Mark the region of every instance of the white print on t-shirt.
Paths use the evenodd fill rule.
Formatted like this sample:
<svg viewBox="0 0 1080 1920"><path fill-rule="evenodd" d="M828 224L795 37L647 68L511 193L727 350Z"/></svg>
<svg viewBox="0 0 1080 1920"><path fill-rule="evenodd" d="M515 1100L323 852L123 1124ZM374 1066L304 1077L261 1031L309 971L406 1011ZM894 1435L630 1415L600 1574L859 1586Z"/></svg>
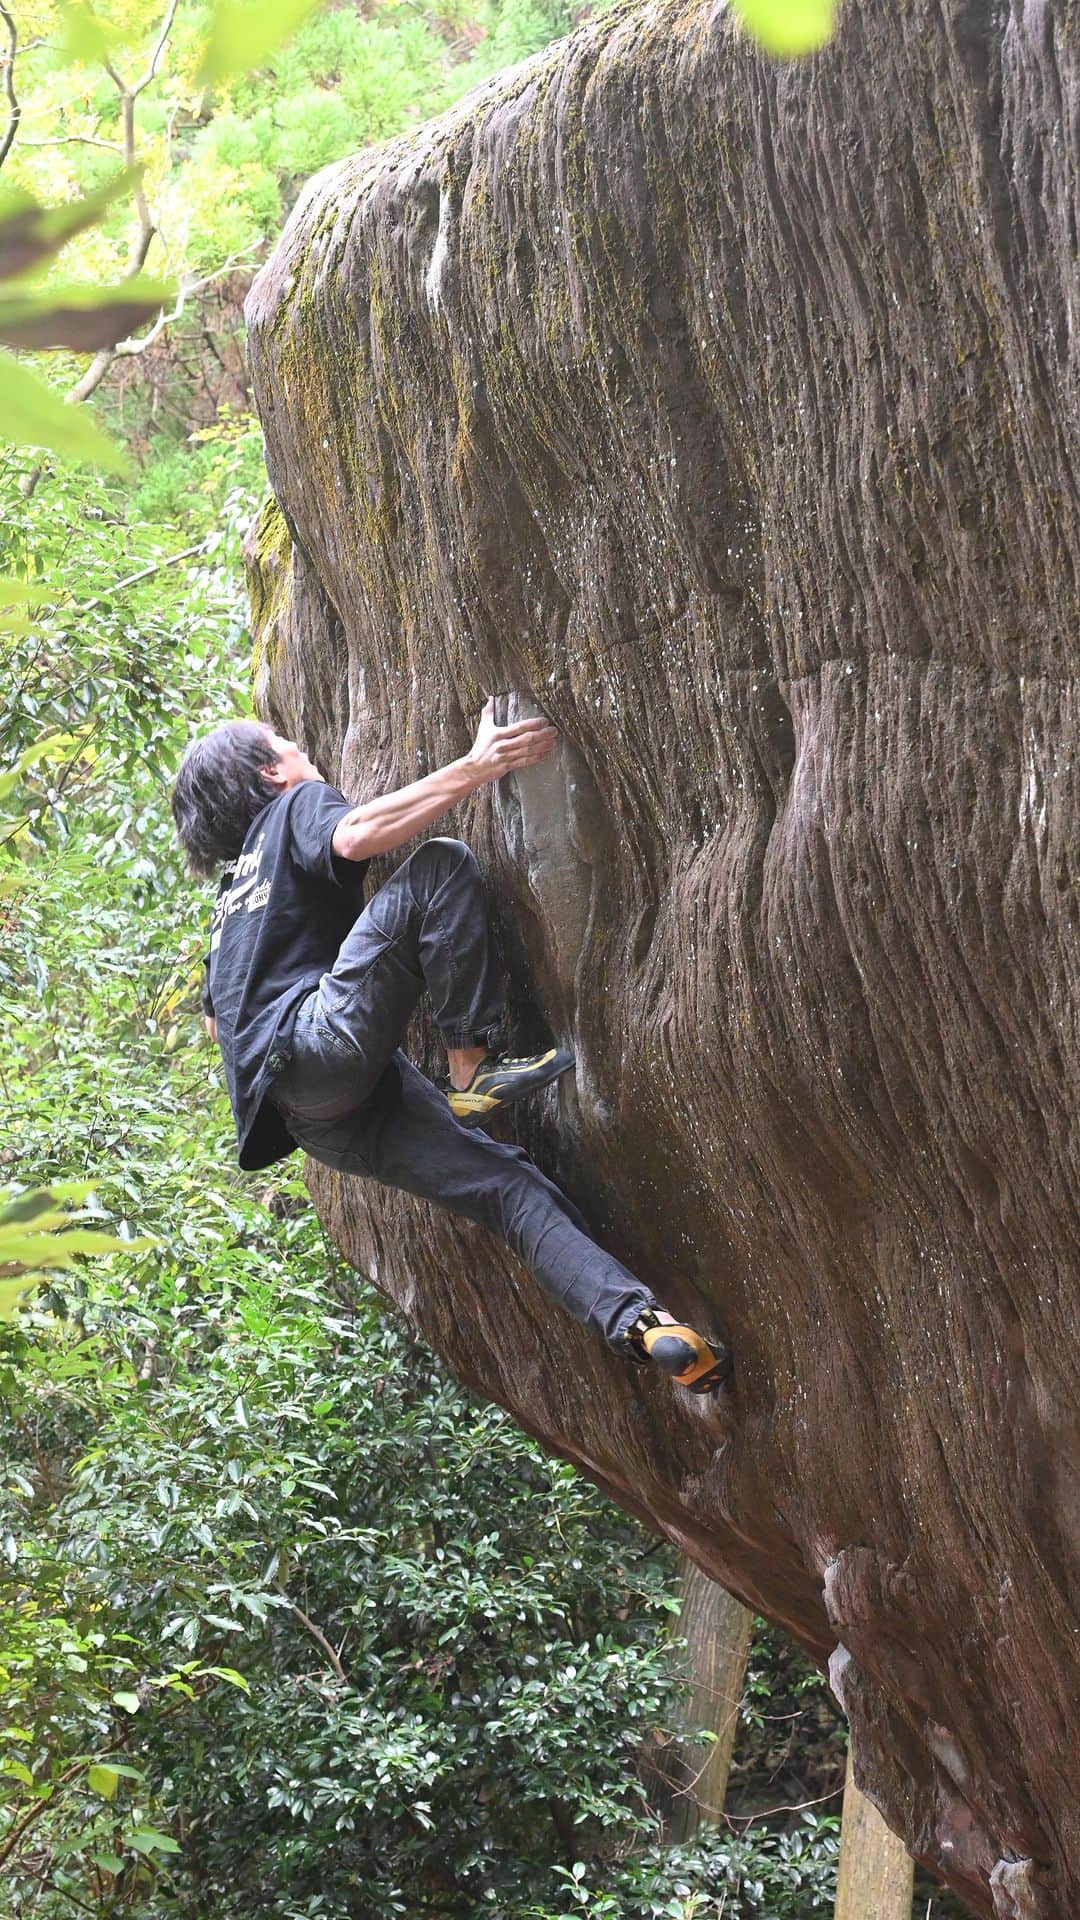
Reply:
<svg viewBox="0 0 1080 1920"><path fill-rule="evenodd" d="M232 866L232 883L227 892L220 893L215 905L210 944L211 954L220 946L222 929L225 919L245 904L249 912L265 907L269 898L270 884L269 879L258 884L265 833L261 833L250 852L241 854Z"/></svg>
<svg viewBox="0 0 1080 1920"><path fill-rule="evenodd" d="M257 874L261 863L262 849L266 832L262 832L251 851L240 855L235 862L234 873L234 881L250 874Z"/></svg>

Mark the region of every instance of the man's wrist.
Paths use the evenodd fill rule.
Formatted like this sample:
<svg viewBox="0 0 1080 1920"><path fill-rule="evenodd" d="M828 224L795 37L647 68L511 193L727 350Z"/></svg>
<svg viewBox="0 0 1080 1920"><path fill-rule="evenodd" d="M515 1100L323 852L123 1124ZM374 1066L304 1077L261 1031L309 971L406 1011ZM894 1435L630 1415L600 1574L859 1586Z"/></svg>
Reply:
<svg viewBox="0 0 1080 1920"><path fill-rule="evenodd" d="M462 780L462 798L487 782L491 776L484 773L473 759L469 753L450 764L450 771Z"/></svg>

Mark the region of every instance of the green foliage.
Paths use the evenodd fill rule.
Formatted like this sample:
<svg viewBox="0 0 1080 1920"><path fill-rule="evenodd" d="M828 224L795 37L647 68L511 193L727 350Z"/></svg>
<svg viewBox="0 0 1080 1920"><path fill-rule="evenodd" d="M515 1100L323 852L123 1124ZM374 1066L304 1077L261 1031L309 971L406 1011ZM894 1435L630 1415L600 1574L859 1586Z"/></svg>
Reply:
<svg viewBox="0 0 1080 1920"><path fill-rule="evenodd" d="M274 163L285 175L304 176L319 169L360 143L363 136L353 109L340 93L309 87L281 103L275 114Z"/></svg>
<svg viewBox="0 0 1080 1920"><path fill-rule="evenodd" d="M572 14L567 0L550 0L546 6L542 0L502 0L502 4L492 6L489 13L490 25L488 38L478 51L477 66L483 73L494 73L527 57L570 29Z"/></svg>
<svg viewBox="0 0 1080 1920"><path fill-rule="evenodd" d="M794 1829L779 1834L762 1827L735 1834L711 1834L677 1848L644 1847L616 1866L591 1867L584 1860L555 1870L564 1890L556 1903L524 1907L514 1920L560 1920L575 1914L583 1920L712 1920L721 1913L725 1920L808 1920L833 1913L839 1834L839 1820L805 1813Z"/></svg>

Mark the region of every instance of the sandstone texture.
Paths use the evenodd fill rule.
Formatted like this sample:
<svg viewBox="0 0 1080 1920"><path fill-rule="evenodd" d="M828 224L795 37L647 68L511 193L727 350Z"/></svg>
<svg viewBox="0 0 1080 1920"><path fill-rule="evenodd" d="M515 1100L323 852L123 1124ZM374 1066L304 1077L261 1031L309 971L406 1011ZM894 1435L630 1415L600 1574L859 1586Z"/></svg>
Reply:
<svg viewBox="0 0 1080 1920"><path fill-rule="evenodd" d="M808 63L770 64L714 8L656 0L608 12L425 129L312 180L248 302L252 364L275 499L250 538L260 708L355 798L399 785L466 749L485 693L554 718L563 738L551 761L439 825L470 840L485 867L511 982L515 1044L555 1033L577 1049L578 1072L513 1128L621 1259L736 1349L736 1389L712 1408L642 1377L548 1307L522 1269L470 1224L309 1164L311 1193L336 1242L410 1315L454 1369L828 1663L851 1725L857 1779L899 1833L981 1916L1072 1920L1080 1913L1078 1343L1078 353L1077 205L1080 33L1066 0L891 0L847 7L836 42Z"/></svg>

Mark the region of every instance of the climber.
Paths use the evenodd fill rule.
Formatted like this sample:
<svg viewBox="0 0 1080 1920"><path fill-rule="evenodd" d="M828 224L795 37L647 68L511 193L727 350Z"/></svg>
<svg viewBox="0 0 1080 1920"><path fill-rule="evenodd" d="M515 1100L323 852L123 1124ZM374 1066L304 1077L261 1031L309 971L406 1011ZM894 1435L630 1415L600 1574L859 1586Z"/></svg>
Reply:
<svg viewBox="0 0 1080 1920"><path fill-rule="evenodd" d="M546 1294L629 1359L655 1367L698 1394L720 1387L730 1370L730 1356L675 1320L619 1261L595 1244L579 1211L521 1150L475 1131L490 1117L573 1067L573 1054L554 1046L522 1059L496 1051L504 1000L476 859L457 839L424 839L364 905L364 874L372 857L393 852L482 785L541 761L555 745L556 729L539 717L499 727L489 698L469 753L409 785L353 807L297 745L256 720L226 722L188 744L171 794L175 824L193 874L220 874L201 998L207 1029L220 1048L244 1170L268 1167L298 1146L329 1167L414 1193L487 1226L524 1260ZM448 1056L448 1082L441 1092L399 1050L408 1020L425 988Z"/></svg>

